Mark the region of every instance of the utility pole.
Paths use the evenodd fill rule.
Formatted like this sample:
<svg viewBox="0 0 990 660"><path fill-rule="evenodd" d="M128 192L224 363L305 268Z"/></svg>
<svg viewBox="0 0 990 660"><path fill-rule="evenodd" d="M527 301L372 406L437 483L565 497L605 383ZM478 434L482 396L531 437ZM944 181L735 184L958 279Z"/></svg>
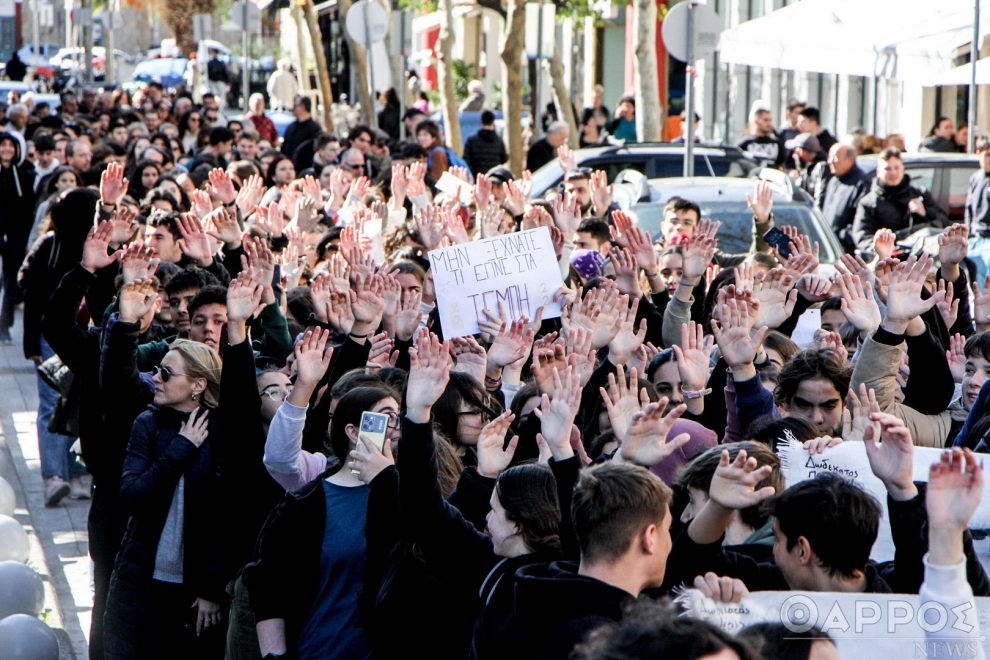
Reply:
<svg viewBox="0 0 990 660"><path fill-rule="evenodd" d="M251 75L250 56L249 7L249 0L242 0L242 50L243 54L242 81L242 102L245 113L249 111L248 99L250 94L250 79Z"/></svg>
<svg viewBox="0 0 990 660"><path fill-rule="evenodd" d="M693 88L694 80L695 22L695 5L693 0L688 0L687 9L687 34L685 79L685 120L687 133L685 139L685 154L683 166L683 176L690 177L694 175L694 92Z"/></svg>

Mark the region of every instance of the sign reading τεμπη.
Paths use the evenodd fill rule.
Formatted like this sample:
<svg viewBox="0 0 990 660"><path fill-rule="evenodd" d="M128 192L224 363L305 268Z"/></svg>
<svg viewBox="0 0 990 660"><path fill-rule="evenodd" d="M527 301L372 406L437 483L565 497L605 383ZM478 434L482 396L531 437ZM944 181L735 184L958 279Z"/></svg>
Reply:
<svg viewBox="0 0 990 660"><path fill-rule="evenodd" d="M543 319L560 317L560 305L552 300L553 294L563 285L554 248L547 227L503 235L430 251L429 256L444 337L451 338L480 333L479 321L485 318L483 310L487 309L497 315L501 313L512 321L524 316L533 319L538 308L543 306Z"/></svg>

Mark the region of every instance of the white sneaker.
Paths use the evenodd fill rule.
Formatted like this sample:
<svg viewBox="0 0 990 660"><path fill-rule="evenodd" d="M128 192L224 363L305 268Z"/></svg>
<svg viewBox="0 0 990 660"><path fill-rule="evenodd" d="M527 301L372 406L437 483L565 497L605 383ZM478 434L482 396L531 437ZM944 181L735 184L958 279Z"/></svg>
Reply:
<svg viewBox="0 0 990 660"><path fill-rule="evenodd" d="M72 477L69 481L70 490L69 497L74 500L91 499L90 489L82 477Z"/></svg>
<svg viewBox="0 0 990 660"><path fill-rule="evenodd" d="M57 476L53 476L45 480L44 492L45 498L45 505L48 507L56 507L64 497L70 493L71 488L68 482Z"/></svg>

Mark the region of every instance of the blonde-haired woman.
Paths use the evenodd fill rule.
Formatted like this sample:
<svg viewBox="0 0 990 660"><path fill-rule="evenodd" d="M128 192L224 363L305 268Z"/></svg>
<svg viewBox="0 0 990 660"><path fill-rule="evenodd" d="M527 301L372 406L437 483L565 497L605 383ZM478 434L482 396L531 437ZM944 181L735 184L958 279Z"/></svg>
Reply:
<svg viewBox="0 0 990 660"><path fill-rule="evenodd" d="M174 342L154 374L154 404L134 421L121 477L121 499L131 518L117 558L110 585L105 624L105 658L222 657L224 641L224 587L219 554L220 499L217 457L210 447L210 409L218 404L222 361L213 349L201 343L181 340Z"/></svg>

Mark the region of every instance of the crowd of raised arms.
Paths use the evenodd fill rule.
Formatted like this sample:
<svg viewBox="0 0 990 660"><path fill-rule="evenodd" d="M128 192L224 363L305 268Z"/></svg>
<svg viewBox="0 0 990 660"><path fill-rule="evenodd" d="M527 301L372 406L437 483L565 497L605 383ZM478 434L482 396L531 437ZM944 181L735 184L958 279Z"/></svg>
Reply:
<svg viewBox="0 0 990 660"><path fill-rule="evenodd" d="M614 203L605 172L573 168L570 150L558 147L565 182L539 199L530 198L530 173L517 178L503 165L473 173L455 164L429 119L410 126L418 139L389 146L363 125L338 138L320 131L303 100L281 146L261 103L243 122L227 121L214 100L170 99L154 84L140 96L66 96L57 116L26 106L9 108L11 131L0 134L4 289L0 331L9 340L22 293L24 355L41 366L39 431L46 499L93 496L88 525L94 589L90 645L93 658L740 658L835 658L838 650L827 633L766 623L733 634L679 611L672 598L685 586L723 603L763 590L918 594L956 608L990 592L968 525L984 490L979 454L990 449L990 276L982 289L967 275L968 227L944 226L933 254L896 255L893 231L858 238L835 266L821 267L818 245L786 225L787 257L762 238L775 225L771 184L753 180L751 249L736 255L718 249L719 229L691 200L674 198L662 209L661 232L652 237ZM444 336L428 252L542 227L549 233L563 285L547 301L563 311L511 318L507 304L481 310L478 335ZM796 441L814 456L845 443L860 443L887 495L884 506L857 482L831 473L785 486L777 447ZM879 529L888 519L897 553L891 562L870 559ZM922 484L915 481L915 447L944 449ZM820 309L821 328L799 345L791 338L802 315ZM365 412L387 417L381 447L365 431ZM434 187L445 172L461 181L453 195ZM93 491L80 487L83 464Z"/></svg>

